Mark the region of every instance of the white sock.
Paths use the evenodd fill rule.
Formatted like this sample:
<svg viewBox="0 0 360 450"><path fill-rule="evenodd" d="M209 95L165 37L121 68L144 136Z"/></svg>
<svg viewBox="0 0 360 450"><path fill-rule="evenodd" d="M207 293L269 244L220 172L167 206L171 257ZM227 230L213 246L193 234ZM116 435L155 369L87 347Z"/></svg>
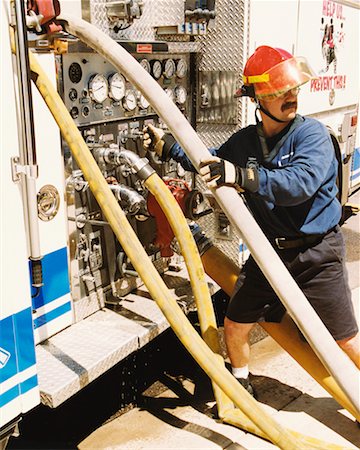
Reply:
<svg viewBox="0 0 360 450"><path fill-rule="evenodd" d="M244 379L248 378L249 374L249 368L247 364L246 366L245 366L238 368L232 367L232 374L233 374L235 378L244 378Z"/></svg>

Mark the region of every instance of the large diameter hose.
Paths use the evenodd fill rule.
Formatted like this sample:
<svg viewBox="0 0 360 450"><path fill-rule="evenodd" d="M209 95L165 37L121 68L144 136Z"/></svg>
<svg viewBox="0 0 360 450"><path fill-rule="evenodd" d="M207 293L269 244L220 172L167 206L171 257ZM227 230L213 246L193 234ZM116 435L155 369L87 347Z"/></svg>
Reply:
<svg viewBox="0 0 360 450"><path fill-rule="evenodd" d="M188 272L193 293L196 303L201 332L203 338L206 343L214 353L220 354L220 346L216 319L207 283L205 279L205 274L203 266L195 241L182 211L175 199L168 188L157 174L154 173L145 180L144 184L147 188L154 196L161 207L171 226L178 241ZM218 411L220 418L224 415L226 411L233 408L233 403L213 382L213 389L218 407ZM224 365L223 357L219 357L219 362Z"/></svg>
<svg viewBox="0 0 360 450"><path fill-rule="evenodd" d="M237 407L245 411L246 415L239 410L229 415L228 424L232 421L236 425L243 424L251 431L270 440L281 449L339 450L343 448L283 428L267 415L253 398L243 389L239 389L239 385L232 375L226 370L219 356L213 353L192 327L151 262L106 182L100 170L60 98L34 57L30 53L30 63L36 86L46 102L75 158L103 212L119 241L146 285L150 293L162 311L180 340L194 358L213 380L233 401Z"/></svg>
<svg viewBox="0 0 360 450"><path fill-rule="evenodd" d="M340 349L295 282L239 196L235 189L224 186L213 191L214 195L231 222L239 231L256 261L271 285L323 364L332 375L349 399L356 411L360 411L359 381L359 371L345 353ZM142 92L161 118L167 123L171 131L188 155L195 168L199 168L200 161L210 156L207 149L175 104L169 99L160 86L138 63L135 59L117 43L94 26L83 20L73 17L63 17L65 30L78 37L105 58L133 84Z"/></svg>
<svg viewBox="0 0 360 450"><path fill-rule="evenodd" d="M307 343L301 340L298 330L290 317L286 316L281 323L269 323L263 322L259 323L276 342L288 352L340 405L346 409L360 422L360 414L355 410L334 379L328 372ZM203 254L201 258L204 266L205 271L228 295L232 294L240 270L239 267L215 246L210 246ZM221 271L218 270L221 266Z"/></svg>
<svg viewBox="0 0 360 450"><path fill-rule="evenodd" d="M33 80L57 123L79 167L87 180L94 195L111 227L135 269L141 276L151 296L155 300L178 337L193 357L212 379L238 407L245 411L250 420L257 425L263 434L276 445L285 450L296 450L308 447L272 419L250 395L244 390L239 388L238 383L219 360L218 355L215 355L196 332L181 310L175 299L150 261L145 251L111 191L95 161L62 101L33 55L30 52L30 66L33 73Z"/></svg>
<svg viewBox="0 0 360 450"><path fill-rule="evenodd" d="M201 330L204 340L214 352L219 353L220 349L219 338L213 306L204 277L204 267L209 275L222 287L228 288L231 292L236 282L239 270L236 264L215 247L209 247L200 259L196 245L185 218L178 204L169 190L156 173L152 173L145 181L145 185L158 201L177 238L182 253L184 257L197 306ZM251 421L241 409L234 409L232 402L214 382L213 387L220 419L227 423L240 428L264 438L266 437L259 427ZM312 368L311 373L315 379L325 382L325 386L330 388L330 393L335 392L334 399L345 401L343 405L350 406L348 401L335 382L329 375L321 363L308 345L304 345L305 351L300 345L300 362L303 362L305 355L305 369ZM297 356L297 343L301 343L295 326L290 319L286 330L283 325L276 327L273 333L269 333L279 340L290 339L296 341L289 344L290 349L295 349L295 356ZM342 446L328 444L318 439L303 435L293 430L288 431L307 447L320 450L328 449L339 450ZM305 349L309 349L310 355L306 355ZM219 362L223 364L223 359L219 356ZM353 413L352 409L348 410Z"/></svg>

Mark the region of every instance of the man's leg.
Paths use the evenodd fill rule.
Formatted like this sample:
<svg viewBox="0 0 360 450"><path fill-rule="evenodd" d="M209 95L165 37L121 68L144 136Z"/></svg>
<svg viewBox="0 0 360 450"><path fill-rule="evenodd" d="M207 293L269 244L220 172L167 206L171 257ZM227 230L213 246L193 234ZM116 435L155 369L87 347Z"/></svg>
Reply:
<svg viewBox="0 0 360 450"><path fill-rule="evenodd" d="M224 328L225 340L228 354L233 368L239 368L247 366L249 362L250 354L250 348L248 340L249 334L255 323L241 323L235 322L226 317L225 316L224 324Z"/></svg>
<svg viewBox="0 0 360 450"><path fill-rule="evenodd" d="M346 353L359 369L360 369L360 347L359 334L358 332L355 336L348 338L336 341L341 348Z"/></svg>

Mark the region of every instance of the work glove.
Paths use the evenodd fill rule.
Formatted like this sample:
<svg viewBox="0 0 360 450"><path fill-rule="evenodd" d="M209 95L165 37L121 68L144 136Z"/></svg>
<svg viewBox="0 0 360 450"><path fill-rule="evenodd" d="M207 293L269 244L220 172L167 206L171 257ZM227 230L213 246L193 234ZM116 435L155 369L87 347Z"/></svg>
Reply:
<svg viewBox="0 0 360 450"><path fill-rule="evenodd" d="M163 129L155 127L150 124L145 126L143 130L143 146L146 151L155 151L157 155L162 159L160 160L166 161L170 159L169 153L171 148L176 142L174 138L171 134L166 133Z"/></svg>
<svg viewBox="0 0 360 450"><path fill-rule="evenodd" d="M209 188L216 188L222 185L227 185L235 187L240 192L247 190L251 192L256 192L259 187L259 180L257 168L251 168L247 169L236 166L228 161L213 156L200 161L200 167L199 172L202 178Z"/></svg>

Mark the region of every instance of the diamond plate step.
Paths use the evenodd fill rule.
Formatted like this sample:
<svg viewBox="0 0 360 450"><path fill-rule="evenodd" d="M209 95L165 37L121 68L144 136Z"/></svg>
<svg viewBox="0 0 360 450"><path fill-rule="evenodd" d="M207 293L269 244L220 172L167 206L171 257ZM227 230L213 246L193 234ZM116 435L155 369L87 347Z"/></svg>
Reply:
<svg viewBox="0 0 360 450"><path fill-rule="evenodd" d="M75 324L36 346L39 385L42 403L53 408L58 406L126 357L145 345L169 327L168 322L148 292L144 285L135 291L125 296L112 309L106 308L98 311L80 322ZM194 300L185 270L177 273L168 273L163 276L165 283L172 292L185 313L194 309ZM213 282L209 282L210 294L214 293L217 287Z"/></svg>

